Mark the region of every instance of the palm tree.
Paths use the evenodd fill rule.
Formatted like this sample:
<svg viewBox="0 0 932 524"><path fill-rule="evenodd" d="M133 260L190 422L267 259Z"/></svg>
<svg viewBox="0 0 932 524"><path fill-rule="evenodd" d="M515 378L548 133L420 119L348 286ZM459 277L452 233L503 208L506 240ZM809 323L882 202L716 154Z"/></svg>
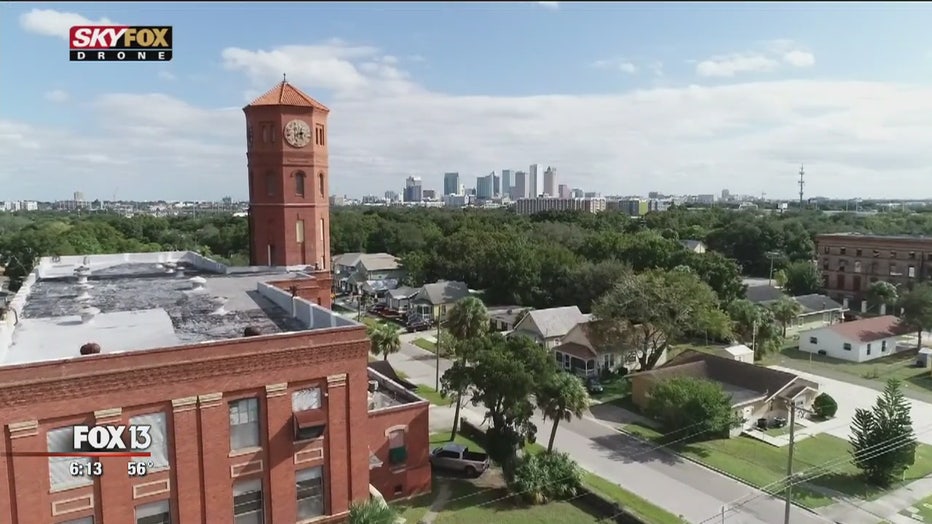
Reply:
<svg viewBox="0 0 932 524"><path fill-rule="evenodd" d="M381 323L372 328L368 329L372 344L372 352L377 355L381 355L386 362L389 355L399 352L401 348L401 343L398 331L393 325L386 323Z"/></svg>
<svg viewBox="0 0 932 524"><path fill-rule="evenodd" d="M543 413L545 418L554 421L548 445L548 452L552 451L558 425L561 420L570 421L574 416L580 418L589 404L589 396L581 380L573 374L557 371L552 378L543 384L536 396L538 407Z"/></svg>
<svg viewBox="0 0 932 524"><path fill-rule="evenodd" d="M468 356L469 343L486 335L490 328L490 321L488 312L482 301L475 297L469 296L457 302L448 313L446 322L447 330L457 341L455 347L458 353L457 357L464 367ZM451 440L456 438L462 402L463 391L458 391L451 436Z"/></svg>
<svg viewBox="0 0 932 524"><path fill-rule="evenodd" d="M775 319L781 324L783 338L786 338L787 327L799 314L802 310L801 304L789 297L782 297L770 306Z"/></svg>
<svg viewBox="0 0 932 524"><path fill-rule="evenodd" d="M354 503L350 506L349 524L394 524L398 519L398 515L394 509L389 506L382 500L370 500Z"/></svg>

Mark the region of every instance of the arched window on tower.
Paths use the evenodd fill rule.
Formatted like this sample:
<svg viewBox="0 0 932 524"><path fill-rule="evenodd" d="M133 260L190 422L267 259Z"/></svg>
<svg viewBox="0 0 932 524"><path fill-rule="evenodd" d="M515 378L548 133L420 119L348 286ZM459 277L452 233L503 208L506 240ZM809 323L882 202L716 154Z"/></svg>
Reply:
<svg viewBox="0 0 932 524"><path fill-rule="evenodd" d="M305 195L305 183L306 177L305 173L301 172L297 172L294 176L295 180L295 192L297 196L304 197Z"/></svg>
<svg viewBox="0 0 932 524"><path fill-rule="evenodd" d="M324 173L322 172L318 174L319 188L319 192L321 197L326 196L325 193L325 180Z"/></svg>
<svg viewBox="0 0 932 524"><path fill-rule="evenodd" d="M275 196L275 182L273 173L269 172L270 173L266 173L264 179L265 179L266 193L267 196Z"/></svg>

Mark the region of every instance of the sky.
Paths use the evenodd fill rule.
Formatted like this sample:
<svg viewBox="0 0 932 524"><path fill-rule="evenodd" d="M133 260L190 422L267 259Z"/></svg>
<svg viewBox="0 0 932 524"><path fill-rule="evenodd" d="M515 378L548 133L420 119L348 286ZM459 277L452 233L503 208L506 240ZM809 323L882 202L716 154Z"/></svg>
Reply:
<svg viewBox="0 0 932 524"><path fill-rule="evenodd" d="M798 168L806 166L806 196L932 199L932 5L885 3L632 3L536 2L494 3L23 3L0 5L0 199L68 200L78 190L88 199L187 200L245 199L247 195L244 105L288 76L288 81L329 107L330 191L352 197L401 189L407 176L421 176L426 188L442 189L443 172L458 171L470 187L477 176L538 163L558 169L558 183L606 194L636 195L654 191L676 194L721 193L765 195L769 198L798 198ZM69 63L68 28L95 23L174 26L174 60L162 63Z"/></svg>

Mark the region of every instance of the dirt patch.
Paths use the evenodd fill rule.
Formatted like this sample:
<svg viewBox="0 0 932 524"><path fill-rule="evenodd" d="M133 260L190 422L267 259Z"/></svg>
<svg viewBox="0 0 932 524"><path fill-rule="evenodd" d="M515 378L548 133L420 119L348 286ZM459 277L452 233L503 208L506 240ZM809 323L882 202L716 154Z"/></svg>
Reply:
<svg viewBox="0 0 932 524"><path fill-rule="evenodd" d="M506 486L505 480L501 469L496 467L488 470L479 477L474 479L469 480L473 485L480 489L498 489L505 488Z"/></svg>

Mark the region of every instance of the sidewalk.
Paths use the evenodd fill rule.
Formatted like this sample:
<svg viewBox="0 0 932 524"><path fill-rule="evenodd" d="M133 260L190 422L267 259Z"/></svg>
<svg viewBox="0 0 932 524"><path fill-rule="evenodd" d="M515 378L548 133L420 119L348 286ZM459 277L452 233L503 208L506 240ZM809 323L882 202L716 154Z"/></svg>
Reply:
<svg viewBox="0 0 932 524"><path fill-rule="evenodd" d="M917 522L898 513L913 506L932 494L932 477L926 477L912 482L872 501L855 500L839 502L825 508L820 513L838 522L857 524L862 523L867 524L877 522L879 518L889 521Z"/></svg>

